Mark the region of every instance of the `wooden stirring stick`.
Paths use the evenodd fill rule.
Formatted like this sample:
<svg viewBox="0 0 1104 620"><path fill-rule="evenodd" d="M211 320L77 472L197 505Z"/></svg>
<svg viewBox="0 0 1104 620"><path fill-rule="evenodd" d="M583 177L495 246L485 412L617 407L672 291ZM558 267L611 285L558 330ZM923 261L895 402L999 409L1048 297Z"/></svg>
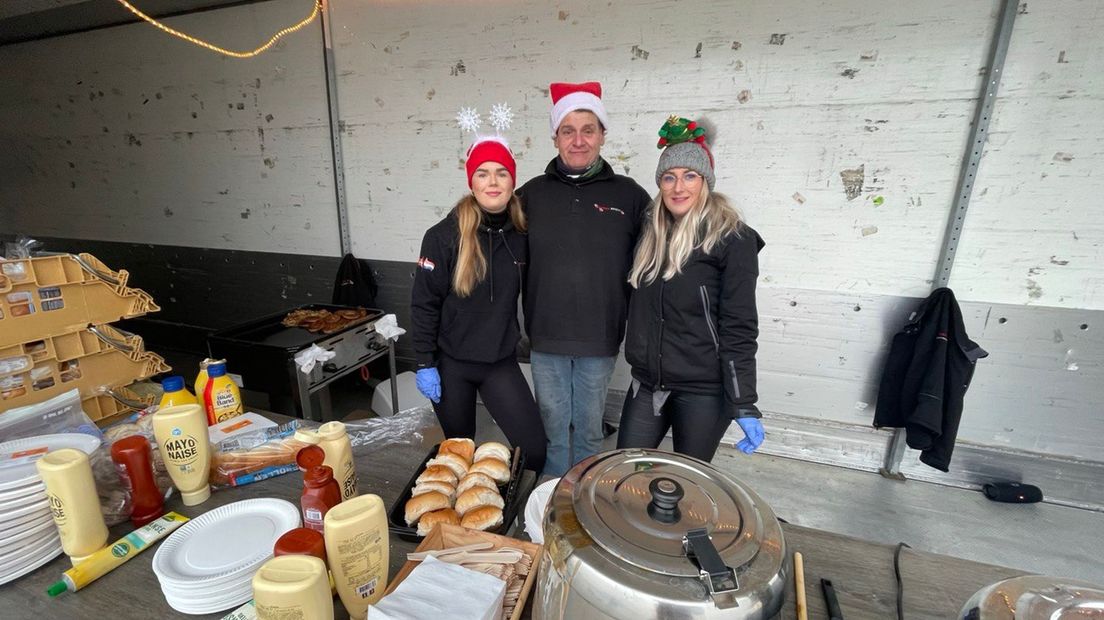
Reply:
<svg viewBox="0 0 1104 620"><path fill-rule="evenodd" d="M803 561L803 555L799 552L795 552L793 560L795 581L796 603L796 614L797 620L807 620L807 605L805 589L805 585Z"/></svg>

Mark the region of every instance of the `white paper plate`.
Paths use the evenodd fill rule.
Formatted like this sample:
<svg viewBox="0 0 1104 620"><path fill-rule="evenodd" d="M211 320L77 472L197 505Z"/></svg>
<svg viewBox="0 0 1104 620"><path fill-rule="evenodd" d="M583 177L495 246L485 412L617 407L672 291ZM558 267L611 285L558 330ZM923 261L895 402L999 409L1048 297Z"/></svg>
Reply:
<svg viewBox="0 0 1104 620"><path fill-rule="evenodd" d="M156 551L152 564L152 568L162 584L200 584L221 581L238 576L242 572L254 572L259 565L272 556L274 544L282 534L300 525L299 509L288 501L270 498L260 498L241 501L220 507L191 520L169 536Z"/></svg>
<svg viewBox="0 0 1104 620"><path fill-rule="evenodd" d="M22 530L47 521L52 522L52 516L49 510L47 509L40 512L33 512L17 518L13 518L0 524L0 536L8 537Z"/></svg>
<svg viewBox="0 0 1104 620"><path fill-rule="evenodd" d="M0 528L6 528L8 522L15 522L19 519L25 516L45 513L49 515L49 500L42 498L31 504L20 505L9 510L4 509L0 509Z"/></svg>
<svg viewBox="0 0 1104 620"><path fill-rule="evenodd" d="M38 481L33 481L28 485L0 492L0 505L5 505L6 502L28 496L39 495L45 498L45 486L40 480Z"/></svg>
<svg viewBox="0 0 1104 620"><path fill-rule="evenodd" d="M180 597L164 592L167 603L179 612L193 614L207 614L235 608L253 598L252 586L249 582L243 587L239 587L235 591L215 597Z"/></svg>
<svg viewBox="0 0 1104 620"><path fill-rule="evenodd" d="M43 555L27 564L21 568L4 571L0 571L0 585L12 581L32 572L48 563L62 553L62 549L59 542L56 549L48 550Z"/></svg>
<svg viewBox="0 0 1104 620"><path fill-rule="evenodd" d="M9 459L11 454L45 448L47 452L63 448L74 448L90 454L98 448L101 442L99 438L82 433L63 433L36 436L0 443L0 455L8 455ZM40 482L33 459L15 464L0 460L0 492Z"/></svg>
<svg viewBox="0 0 1104 620"><path fill-rule="evenodd" d="M5 515L13 513L17 510L25 507L41 503L48 500L45 493L40 492L38 493L30 494L14 498L0 502L0 520Z"/></svg>
<svg viewBox="0 0 1104 620"><path fill-rule="evenodd" d="M39 522L29 522L18 527L11 532L6 532L3 534L4 538L0 538L0 554L6 553L11 548L25 545L26 541L44 532L47 532L56 527L52 518L48 518Z"/></svg>
<svg viewBox="0 0 1104 620"><path fill-rule="evenodd" d="M217 582L196 584L180 584L166 581L161 583L162 590L167 594L180 598L197 596L206 597L218 596L250 584L255 571L246 571L234 576Z"/></svg>
<svg viewBox="0 0 1104 620"><path fill-rule="evenodd" d="M60 538L57 534L39 541L34 547L28 547L26 553L17 558L4 562L0 563L0 576L9 571L18 570L25 566L38 560L44 555L52 553L55 550L61 550Z"/></svg>
<svg viewBox="0 0 1104 620"><path fill-rule="evenodd" d="M59 532L46 530L28 536L21 544L9 546L0 553L0 565L5 565L13 563L18 559L26 560L29 554L27 550L41 547L45 543L51 539L59 539Z"/></svg>

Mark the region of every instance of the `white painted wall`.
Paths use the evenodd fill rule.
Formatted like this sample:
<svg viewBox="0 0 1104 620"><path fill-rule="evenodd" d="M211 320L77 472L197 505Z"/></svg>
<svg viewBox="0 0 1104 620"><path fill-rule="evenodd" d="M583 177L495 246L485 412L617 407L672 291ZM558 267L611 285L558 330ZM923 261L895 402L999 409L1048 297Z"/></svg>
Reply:
<svg viewBox="0 0 1104 620"><path fill-rule="evenodd" d="M231 60L169 36L148 25L136 24L0 48L0 219L0 229L49 236L306 254L338 255L338 236L320 34L317 24L284 40L268 53L251 60ZM310 10L299 0L280 0L169 19L170 26L234 49L253 49L282 27L301 20Z"/></svg>
<svg viewBox="0 0 1104 620"><path fill-rule="evenodd" d="M461 170L467 140L453 123L458 107L510 102L519 117L510 136L523 180L540 172L554 154L547 123L549 81L601 79L612 121L604 155L619 169L653 190L656 130L668 114L709 115L717 125L718 188L732 196L768 243L761 257L760 403L766 412L868 426L888 339L930 288L999 2L723 1L544 2L332 1L341 124L354 251L369 258L413 262L424 230L441 218L466 188ZM137 25L0 49L0 76L29 86L0 93L0 128L0 225L48 235L336 255L338 251L318 29L314 27L288 38L276 51L250 62L221 59ZM959 438L965 441L1099 460L1104 350L1100 337L1104 294L1104 211L1100 205L1104 128L1100 114L1104 9L1092 0L1032 1L1017 19L1001 92L951 285L962 299L971 334L994 354L979 365ZM173 19L173 25L243 45L302 16L305 1L276 1ZM863 181L849 197L843 175L861 168ZM627 384L627 367L619 365L615 388ZM144 143L128 145L127 131Z"/></svg>

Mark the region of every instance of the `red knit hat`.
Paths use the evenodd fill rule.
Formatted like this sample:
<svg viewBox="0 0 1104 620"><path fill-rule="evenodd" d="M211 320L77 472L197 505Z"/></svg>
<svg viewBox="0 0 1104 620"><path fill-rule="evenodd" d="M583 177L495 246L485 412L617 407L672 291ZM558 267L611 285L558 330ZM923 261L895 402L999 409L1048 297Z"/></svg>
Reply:
<svg viewBox="0 0 1104 620"><path fill-rule="evenodd" d="M513 155L505 141L496 136L479 139L469 148L466 163L467 180L470 189L472 185L472 177L480 165L489 161L500 164L506 168L516 185L516 165Z"/></svg>

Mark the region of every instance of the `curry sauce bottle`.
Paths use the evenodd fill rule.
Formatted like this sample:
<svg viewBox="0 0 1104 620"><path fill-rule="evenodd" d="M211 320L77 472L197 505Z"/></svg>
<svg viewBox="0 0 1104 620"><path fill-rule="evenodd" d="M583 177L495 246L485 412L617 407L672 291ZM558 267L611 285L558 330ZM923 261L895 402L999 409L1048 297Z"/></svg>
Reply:
<svg viewBox="0 0 1104 620"><path fill-rule="evenodd" d="M227 374L225 361L210 363L207 368L208 380L204 389L203 402L207 415L208 425L213 425L240 415L244 412L239 389Z"/></svg>

